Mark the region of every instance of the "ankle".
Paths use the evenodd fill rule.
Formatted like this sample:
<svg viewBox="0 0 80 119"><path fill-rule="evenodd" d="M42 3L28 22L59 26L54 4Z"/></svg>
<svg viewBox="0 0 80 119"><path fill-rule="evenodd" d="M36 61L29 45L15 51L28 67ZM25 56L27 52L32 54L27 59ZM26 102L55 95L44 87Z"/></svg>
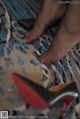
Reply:
<svg viewBox="0 0 80 119"><path fill-rule="evenodd" d="M68 24L66 24L65 22L63 23L65 31L70 35L72 36L76 36L80 34L80 27L76 25L72 24L74 25Z"/></svg>

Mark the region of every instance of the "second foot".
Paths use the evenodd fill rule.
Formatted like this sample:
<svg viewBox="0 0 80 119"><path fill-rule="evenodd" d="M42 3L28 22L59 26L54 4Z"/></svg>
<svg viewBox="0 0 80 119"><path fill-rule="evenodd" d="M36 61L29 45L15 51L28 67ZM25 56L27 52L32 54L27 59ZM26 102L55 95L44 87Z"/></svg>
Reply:
<svg viewBox="0 0 80 119"><path fill-rule="evenodd" d="M74 36L73 34L73 36L69 34L66 32L65 33L63 32L61 33L60 31L58 34L52 42L50 47L49 48L47 52L39 57L38 56L38 60L43 64L47 64L46 65L57 62L58 61L65 56L66 53L74 46L80 42L80 33Z"/></svg>
<svg viewBox="0 0 80 119"><path fill-rule="evenodd" d="M55 21L63 16L67 7L64 5L60 5L58 0L44 0L44 2L41 10L38 16L32 29L25 35L24 40L25 43L28 43L38 38L44 31L48 25L52 22L54 23Z"/></svg>

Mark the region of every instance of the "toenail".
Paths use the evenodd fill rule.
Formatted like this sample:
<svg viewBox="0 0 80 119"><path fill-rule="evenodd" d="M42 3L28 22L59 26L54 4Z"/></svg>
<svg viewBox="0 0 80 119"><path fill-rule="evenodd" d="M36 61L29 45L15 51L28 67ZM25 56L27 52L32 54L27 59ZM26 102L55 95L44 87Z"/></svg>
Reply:
<svg viewBox="0 0 80 119"><path fill-rule="evenodd" d="M23 39L24 44L26 41L26 39Z"/></svg>
<svg viewBox="0 0 80 119"><path fill-rule="evenodd" d="M39 61L43 64L44 64L44 60Z"/></svg>
<svg viewBox="0 0 80 119"><path fill-rule="evenodd" d="M23 39L24 44L25 43L29 43L30 42L26 39Z"/></svg>
<svg viewBox="0 0 80 119"><path fill-rule="evenodd" d="M29 36L30 33L28 33L30 32L26 33L26 36Z"/></svg>

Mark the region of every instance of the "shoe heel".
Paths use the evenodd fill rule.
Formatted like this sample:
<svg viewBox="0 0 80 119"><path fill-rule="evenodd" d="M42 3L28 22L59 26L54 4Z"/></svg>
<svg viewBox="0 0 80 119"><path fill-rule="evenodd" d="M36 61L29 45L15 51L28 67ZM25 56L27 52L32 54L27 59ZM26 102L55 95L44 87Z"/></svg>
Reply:
<svg viewBox="0 0 80 119"><path fill-rule="evenodd" d="M67 97L62 100L64 101L66 105L62 115L60 118L61 119L63 119L71 105L73 101L74 100L70 97Z"/></svg>

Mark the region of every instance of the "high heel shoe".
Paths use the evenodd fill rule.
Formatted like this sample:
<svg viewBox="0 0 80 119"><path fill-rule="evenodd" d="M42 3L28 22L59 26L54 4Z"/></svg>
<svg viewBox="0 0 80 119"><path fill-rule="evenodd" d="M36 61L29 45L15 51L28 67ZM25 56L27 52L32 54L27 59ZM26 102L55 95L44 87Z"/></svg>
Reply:
<svg viewBox="0 0 80 119"><path fill-rule="evenodd" d="M59 91L60 87L60 86L59 85L59 89L57 88L58 86L57 86L53 87L52 93L50 88L49 90L48 90L41 86L29 80L29 79L22 76L18 74L13 74L12 77L13 78L16 85L20 91L22 95L23 96L25 101L32 106L38 108L51 108L54 103L61 99L65 97L69 97L68 96L73 98L77 98L78 96L78 90L76 85L75 82L70 83L66 84L63 84L61 87L64 87L60 90ZM57 92L55 89L58 89Z"/></svg>

